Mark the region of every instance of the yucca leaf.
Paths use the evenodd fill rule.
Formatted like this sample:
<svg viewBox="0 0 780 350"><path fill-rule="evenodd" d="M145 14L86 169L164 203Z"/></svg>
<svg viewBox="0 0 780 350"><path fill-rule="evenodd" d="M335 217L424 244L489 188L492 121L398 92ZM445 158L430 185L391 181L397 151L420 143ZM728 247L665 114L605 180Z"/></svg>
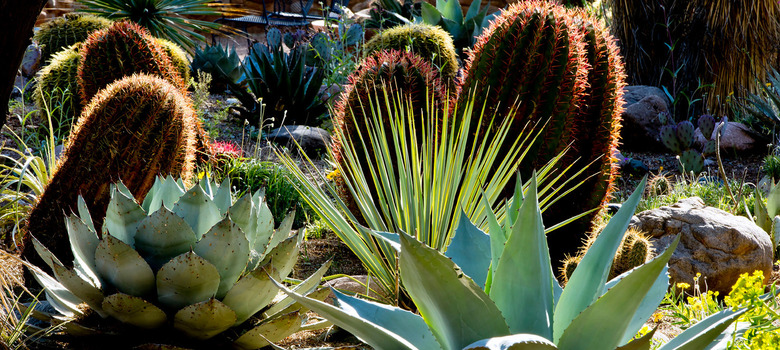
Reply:
<svg viewBox="0 0 780 350"><path fill-rule="evenodd" d="M136 249L145 259L155 271L174 257L184 253L192 249L195 245L197 241L197 237L188 223L179 216L170 211L166 207L162 207L145 218L139 223L137 231L135 234L135 245Z"/></svg>
<svg viewBox="0 0 780 350"><path fill-rule="evenodd" d="M103 301L102 306L103 310L108 314L122 322L130 324L141 328L150 329L160 328L167 320L167 315L159 308L153 304L139 297L120 293L107 296Z"/></svg>
<svg viewBox="0 0 780 350"><path fill-rule="evenodd" d="M501 312L507 323L511 333L533 333L552 340L552 325L554 305L554 292L553 285L558 283L553 274L541 213L538 205L536 175L531 178L529 188L517 214L514 225L504 248L504 253L499 260L490 291L490 297Z"/></svg>
<svg viewBox="0 0 780 350"><path fill-rule="evenodd" d="M716 339L720 334L742 315L748 310L744 308L738 311L728 309L709 316L690 327L669 342L660 347L659 350L686 350L703 349Z"/></svg>
<svg viewBox="0 0 780 350"><path fill-rule="evenodd" d="M400 237L402 247L399 259L400 274L404 286L439 343L445 349L459 349L478 340L509 334L509 330L500 311L485 293L449 259L436 250L426 246L410 236L403 234Z"/></svg>
<svg viewBox="0 0 780 350"><path fill-rule="evenodd" d="M112 185L111 192L111 199L106 210L106 214L103 225L103 232L107 232L130 246L134 246L135 242L134 237L139 224L148 215L135 201L134 197L125 195L123 192L118 190L116 186Z"/></svg>
<svg viewBox="0 0 780 350"><path fill-rule="evenodd" d="M216 299L213 298L205 301L186 306L178 311L174 316L173 327L195 339L209 339L233 326L236 321L236 314L232 309Z"/></svg>
<svg viewBox="0 0 780 350"><path fill-rule="evenodd" d="M471 344L464 348L463 350L508 350L512 349L517 350L554 350L558 349L555 345L546 338L533 334L515 334L507 336L490 338L481 340Z"/></svg>
<svg viewBox="0 0 780 350"><path fill-rule="evenodd" d="M163 305L176 309L189 305L207 300L215 296L219 287L220 278L216 267L193 252L187 252L174 258L159 269L156 281L158 300Z"/></svg>
<svg viewBox="0 0 780 350"><path fill-rule="evenodd" d="M294 312L263 323L240 336L233 344L242 349L258 349L279 341L294 333L300 329L303 320L299 312Z"/></svg>
<svg viewBox="0 0 780 350"><path fill-rule="evenodd" d="M563 291L555 310L553 340L557 342L574 318L601 296L616 252L639 202L646 183L646 176L634 192L611 219L581 260Z"/></svg>
<svg viewBox="0 0 780 350"><path fill-rule="evenodd" d="M222 298L239 278L246 267L250 256L250 247L245 234L227 217L211 228L195 246L193 250L199 256L212 263L217 269L220 275L220 280L217 298Z"/></svg>
<svg viewBox="0 0 780 350"><path fill-rule="evenodd" d="M460 218L458 226L456 228L450 244L447 248L445 255L458 265L462 267L464 273L470 277L479 286L484 289L491 261L491 246L490 237L472 223L468 218L465 212L462 212Z"/></svg>
<svg viewBox="0 0 780 350"><path fill-rule="evenodd" d="M216 205L203 190L201 186L193 186L183 195L179 199L174 206L172 211L185 220L195 233L196 237L200 238L204 234L222 219L219 208Z"/></svg>
<svg viewBox="0 0 780 350"><path fill-rule="evenodd" d="M103 280L108 282L117 288L120 292L136 296L142 296L150 294L154 291L154 282L155 278L152 270L145 260L134 250L129 245L110 235L105 235L97 247L95 255L96 269Z"/></svg>

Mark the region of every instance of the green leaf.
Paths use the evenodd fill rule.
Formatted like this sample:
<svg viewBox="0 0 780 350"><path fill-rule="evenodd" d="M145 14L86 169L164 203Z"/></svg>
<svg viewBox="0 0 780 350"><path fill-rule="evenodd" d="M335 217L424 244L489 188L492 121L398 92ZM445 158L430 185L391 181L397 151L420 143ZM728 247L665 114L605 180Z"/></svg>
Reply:
<svg viewBox="0 0 780 350"><path fill-rule="evenodd" d="M254 249L259 252L263 252L266 254L277 246L281 242L288 238L294 221L295 211L290 211L285 217L277 229L273 231L273 236L270 237L270 241L266 241L267 245L263 242L262 230L258 236L258 239L255 243ZM258 229L263 225L258 221ZM263 208L261 206L261 214ZM262 242L263 246L260 245Z"/></svg>
<svg viewBox="0 0 780 350"><path fill-rule="evenodd" d="M222 219L219 208L208 196L203 190L201 186L194 186L182 196L174 206L172 211L185 220L192 229L197 237L201 236Z"/></svg>
<svg viewBox="0 0 780 350"><path fill-rule="evenodd" d="M421 15L424 22L425 23L433 25L438 25L442 18L442 16L438 9L432 5L426 2L421 2Z"/></svg>
<svg viewBox="0 0 780 350"><path fill-rule="evenodd" d="M34 248L36 252L41 258L49 267L49 268L53 269L56 264L62 265L59 259L46 247L36 238L31 235L31 239Z"/></svg>
<svg viewBox="0 0 780 350"><path fill-rule="evenodd" d="M269 263L278 272L281 278L286 278L292 270L296 262L299 253L298 236L296 235L289 238L281 243L266 256L262 262L260 262L258 266L265 266Z"/></svg>
<svg viewBox="0 0 780 350"><path fill-rule="evenodd" d="M176 309L207 300L215 295L219 287L219 274L215 266L192 252L188 252L176 257L161 267L157 274L157 287L158 301L164 305Z"/></svg>
<svg viewBox="0 0 780 350"><path fill-rule="evenodd" d="M220 276L220 282L217 294L217 298L223 298L228 291L238 279L246 267L249 260L250 252L249 244L243 232L228 217L214 225L194 247L194 252L199 256L205 259L215 266Z"/></svg>
<svg viewBox="0 0 780 350"><path fill-rule="evenodd" d="M369 320L356 316L350 311L342 310L334 306L320 301L307 298L299 294L293 292L282 285L273 281L277 287L303 305L326 318L335 324L351 333L367 344L377 349L407 349L416 350L419 348L408 341L405 337L394 333L376 324ZM381 304L373 303L378 307L383 307L398 309ZM422 348L422 350L427 350L427 348Z"/></svg>
<svg viewBox="0 0 780 350"><path fill-rule="evenodd" d="M121 293L116 293L105 298L102 303L102 307L105 312L120 321L126 323L142 328L149 329L160 328L167 320L167 316L161 309L154 305L139 297L134 296Z"/></svg>
<svg viewBox="0 0 780 350"><path fill-rule="evenodd" d="M635 339L624 345L617 348L616 350L649 350L653 344L653 337L657 329L658 328L652 328L654 329L643 336L637 339Z"/></svg>
<svg viewBox="0 0 780 350"><path fill-rule="evenodd" d="M221 217L227 214L228 210L232 204L232 197L231 190L230 177L226 176L222 184L218 188L214 196L213 200L219 209Z"/></svg>
<svg viewBox="0 0 780 350"><path fill-rule="evenodd" d="M240 336L233 344L242 349L258 349L279 341L296 332L300 329L303 320L299 312L294 312L263 323Z"/></svg>
<svg viewBox="0 0 780 350"><path fill-rule="evenodd" d="M443 0L441 3L442 7L437 4L437 9L439 9L443 17L452 21L459 24L463 22L463 14L461 6L458 0Z"/></svg>
<svg viewBox="0 0 780 350"><path fill-rule="evenodd" d="M526 333L537 334L552 341L552 325L554 302L553 285L558 283L554 276L551 265L547 243L538 202L536 176L531 179L527 195L523 201L502 255L499 260L490 293L490 297L506 319L511 333Z"/></svg>
<svg viewBox="0 0 780 350"><path fill-rule="evenodd" d="M154 212L139 223L137 231L135 234L135 243L136 249L145 259L154 270L158 269L164 264L174 257L191 250L197 241L196 235L184 219L170 211L165 207L161 207L160 209Z"/></svg>
<svg viewBox="0 0 780 350"><path fill-rule="evenodd" d="M154 273L148 264L138 253L125 243L110 235L105 235L97 247L95 255L96 269L102 278L117 288L120 292L136 296L143 296L154 292Z"/></svg>
<svg viewBox="0 0 780 350"><path fill-rule="evenodd" d="M73 252L75 265L93 280L93 285L100 287L101 283L97 274L95 263L95 252L100 240L95 232L90 229L82 220L75 216L71 215L65 219L66 228L68 232L68 236L72 252Z"/></svg>
<svg viewBox="0 0 780 350"><path fill-rule="evenodd" d="M702 349L706 347L711 343L738 318L748 310L742 309L738 311L728 309L707 317L684 331L669 342L660 347L658 350L687 350Z"/></svg>
<svg viewBox="0 0 780 350"><path fill-rule="evenodd" d="M575 349L591 350L606 349L614 349L620 345L626 330L643 300L654 284L674 252L680 239L678 235L664 253L651 261L635 269L575 318L565 330L557 343L560 349L564 350ZM610 332L603 332L606 328Z"/></svg>
<svg viewBox="0 0 780 350"><path fill-rule="evenodd" d="M515 334L507 336L490 338L481 340L471 344L464 348L464 350L557 350L558 348L546 338L533 334Z"/></svg>
<svg viewBox="0 0 780 350"><path fill-rule="evenodd" d="M34 265L25 262L25 266L29 269L33 276L40 286L44 287L46 299L59 313L67 317L73 317L84 313L78 306L82 301L54 278L50 276Z"/></svg>
<svg viewBox="0 0 780 350"><path fill-rule="evenodd" d="M77 208L79 215L80 219L94 232L96 232L91 216L89 212L85 201L82 196L79 196L77 202Z"/></svg>
<svg viewBox="0 0 780 350"><path fill-rule="evenodd" d="M102 291L94 286L83 278L79 276L74 269L68 269L60 264L54 263L53 271L58 281L66 288L77 297L82 300L94 310L102 317L106 317L101 305L104 298Z"/></svg>
<svg viewBox="0 0 780 350"><path fill-rule="evenodd" d="M116 185L112 185L111 192L111 199L106 210L106 214L103 226L103 232L107 232L130 246L134 246L134 237L139 224L146 216L147 214L135 201L134 197L126 195L117 189Z"/></svg>
<svg viewBox="0 0 780 350"><path fill-rule="evenodd" d="M474 225L468 218L465 212L462 212L458 225L447 249L445 255L463 269L463 272L482 288L484 288L491 261L491 246L490 237L485 233Z"/></svg>
<svg viewBox="0 0 780 350"><path fill-rule="evenodd" d="M329 260L310 276L305 280L294 287L293 291L302 295L307 295L316 289L322 281L322 279L331 265L331 261ZM263 318L270 318L275 316L294 303L293 299L289 298L289 296L286 296L276 302L267 310L263 312Z"/></svg>
<svg viewBox="0 0 780 350"><path fill-rule="evenodd" d="M185 192L175 181L172 176L169 175L161 181L159 176L156 180L152 188L146 196L142 204L142 208L149 214L150 214L158 210L163 205L170 210L178 200Z"/></svg>
<svg viewBox="0 0 780 350"><path fill-rule="evenodd" d="M644 298L625 332L623 337L619 343L624 344L630 340L641 330L645 323L655 312L666 294L669 282L668 273L668 266L665 267L656 279L650 290ZM610 289L620 281L624 277L633 272L635 268L611 280L605 287L605 291Z"/></svg>
<svg viewBox="0 0 780 350"><path fill-rule="evenodd" d="M231 308L213 298L206 301L187 306L175 313L173 327L193 338L202 340L209 339L233 326L236 321L236 314Z"/></svg>
<svg viewBox="0 0 780 350"><path fill-rule="evenodd" d="M277 294L276 289L268 274L261 270L257 270L241 278L228 292L222 302L235 311L236 315L236 325L242 323L269 304Z"/></svg>
<svg viewBox="0 0 780 350"><path fill-rule="evenodd" d="M408 293L436 338L444 349L459 349L478 340L509 334L509 330L499 310L485 293L449 259L436 250L426 246L410 236L402 234L401 239L402 248L399 259L401 279Z"/></svg>
<svg viewBox="0 0 780 350"><path fill-rule="evenodd" d="M554 313L554 341L558 341L572 320L602 295L614 257L640 199L646 183L646 176L640 183L635 191L612 218L588 250L575 270L561 296Z"/></svg>
<svg viewBox="0 0 780 350"><path fill-rule="evenodd" d="M465 19L466 21L470 20L479 14L481 5L481 0L474 0L470 4L466 14Z"/></svg>

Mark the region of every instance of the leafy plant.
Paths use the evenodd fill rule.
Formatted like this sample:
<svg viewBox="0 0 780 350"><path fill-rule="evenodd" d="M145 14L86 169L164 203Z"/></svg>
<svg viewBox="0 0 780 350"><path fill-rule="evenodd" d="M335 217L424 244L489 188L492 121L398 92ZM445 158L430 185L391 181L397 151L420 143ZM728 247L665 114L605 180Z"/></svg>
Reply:
<svg viewBox="0 0 780 350"><path fill-rule="evenodd" d="M780 81L780 72L773 68L767 75L765 83L759 85L758 92L749 94L739 104L744 112L742 121L752 129L757 131L765 137L774 140L777 126L780 122Z"/></svg>
<svg viewBox="0 0 780 350"><path fill-rule="evenodd" d="M480 8L481 4L481 0L473 0L464 16L459 0L436 0L436 7L426 2L421 2L421 7L420 16L415 19L427 24L438 26L449 32L453 39L454 45L459 55L464 58L466 54L465 49L470 48L476 43L476 39L488 25L492 16L487 16L488 7Z"/></svg>
<svg viewBox="0 0 780 350"><path fill-rule="evenodd" d="M761 168L763 173L771 179L780 181L780 156L772 154L764 157Z"/></svg>
<svg viewBox="0 0 780 350"><path fill-rule="evenodd" d="M345 83L348 76L357 68L361 55L361 47L364 37L363 27L357 23L352 23L343 17L335 23L334 29L331 20L326 20L326 28L330 28L315 34L309 39L308 43L302 42L297 43L290 39L290 34L286 33L284 37L285 46L292 47L299 45L308 46L306 61L324 71L323 85L328 86Z"/></svg>
<svg viewBox="0 0 780 350"><path fill-rule="evenodd" d="M191 65L192 72L202 71L211 75L213 79L213 84L210 91L214 93L223 93L229 87L233 90L246 90L246 88L238 87L240 81L243 73L240 60L234 48L223 48L220 42L215 45L206 45L204 49L196 46Z"/></svg>
<svg viewBox="0 0 780 350"><path fill-rule="evenodd" d="M403 0L402 2L398 0L380 0L374 3L369 13L369 18L364 21L364 24L367 29L374 29L385 30L397 26L411 23L420 16L422 2L416 2L413 0Z"/></svg>
<svg viewBox="0 0 780 350"><path fill-rule="evenodd" d="M101 330L89 327L87 311L79 304L87 304L94 318L112 319L141 329L151 329L172 327L190 337L201 340L213 338L231 328L249 322L250 330L238 333L232 344L241 349L256 349L282 339L302 328L307 316L288 298L268 307L276 296L271 279L284 279L291 272L297 259L301 237L290 232L293 214L289 214L276 230L262 190L233 200L229 180L219 184L204 180L188 189L182 188L181 183L169 176L156 178L155 183L140 205L122 181L111 187L111 197L99 237L84 200L79 199L78 212L65 218L75 266L69 269L44 246L33 237L34 248L53 272L53 277L38 267L27 264L38 283L45 287L46 298L59 314L81 324L81 329L95 334ZM295 288L304 293L313 292L330 264L325 264L319 271Z"/></svg>
<svg viewBox="0 0 780 350"><path fill-rule="evenodd" d="M279 124L319 125L326 108L319 98L319 91L324 78L324 73L318 68L307 66L307 46L301 46L290 48L289 52L285 52L282 42L281 32L275 28L270 28L266 35L267 43L256 43L252 48L243 63L245 78L248 87L256 97L261 98L265 106L265 117L272 118ZM255 119L249 121L255 124L260 120Z"/></svg>
<svg viewBox="0 0 780 350"><path fill-rule="evenodd" d="M335 291L339 307L306 298L282 287L285 292L301 303L348 330L373 347L383 349L543 349L617 349L626 344L634 348L650 348L653 334L632 340L664 296L668 284L667 263L679 241L679 237L657 258L611 281L607 281L612 259L643 191L644 182L605 227L563 290L558 284L553 274L538 202L535 176L524 194L521 185L516 186L515 201L502 226L489 210L490 235L481 231L463 216L455 235L444 253L429 247L404 233L394 234L373 232L377 239L385 241L399 251L400 277L421 315L417 315L397 308L351 297ZM746 310L729 310L713 315L682 333L659 349L661 350L685 348L704 349Z"/></svg>
<svg viewBox="0 0 780 350"><path fill-rule="evenodd" d="M194 16L233 16L246 14L245 10L239 9L230 4L224 4L209 0L139 0L135 1L113 0L77 0L85 7L82 11L115 20L127 19L148 29L153 36L167 39L183 47L192 49L196 46L193 39L206 43L206 38L201 32L213 33L220 31L232 33L238 33L231 27L205 20L192 18Z"/></svg>

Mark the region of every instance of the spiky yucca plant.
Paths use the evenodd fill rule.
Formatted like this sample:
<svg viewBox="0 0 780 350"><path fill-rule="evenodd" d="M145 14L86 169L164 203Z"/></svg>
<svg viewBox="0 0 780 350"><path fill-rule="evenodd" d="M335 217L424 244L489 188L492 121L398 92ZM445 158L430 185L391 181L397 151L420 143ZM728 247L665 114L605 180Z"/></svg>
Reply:
<svg viewBox="0 0 780 350"><path fill-rule="evenodd" d="M161 78L148 75L133 75L111 84L100 92L85 109L80 119L74 128L63 156L60 160L49 184L30 214L28 232L34 234L60 257L69 257L70 253L65 243L67 236L61 214L75 209L77 196L83 196L91 213L104 213L109 201L109 185L121 178L130 190L141 199L151 187L157 174L169 174L183 178L188 183L192 177L195 158L195 134L196 116L189 101L181 94L180 90ZM25 244L24 255L28 260L36 260L29 244ZM93 217L98 227L103 221L101 217ZM30 239L26 234L25 241Z"/></svg>
<svg viewBox="0 0 780 350"><path fill-rule="evenodd" d="M111 27L93 33L83 44L80 51L81 57L81 62L78 73L78 81L82 102L85 106L98 91L114 81L135 73L142 73L158 75L182 90L186 89L186 84L171 62L171 60L161 47L151 36L147 30L131 22L116 22Z"/></svg>
<svg viewBox="0 0 780 350"><path fill-rule="evenodd" d="M33 98L38 109L42 111L47 107L52 108L61 104L63 109L67 109L67 116L75 117L79 115L82 107L81 100L78 94L78 87L77 80L80 57L79 51L81 43L76 43L54 54L51 58L50 63L40 70L36 77L37 83L33 94ZM67 92L70 97L66 102L64 93ZM64 94L51 94L52 92L58 90Z"/></svg>
<svg viewBox="0 0 780 350"><path fill-rule="evenodd" d="M94 224L84 201L79 200L78 213L64 219L74 258L72 268L66 266L42 244L33 238L35 249L53 272L53 277L36 267L29 266L36 280L46 288L46 300L63 316L74 322L66 330L80 329L82 333L137 333L134 341L149 342L150 329L176 329L189 337L201 340L211 339L233 327L240 328L221 337L240 349L257 349L299 330L308 317L289 300L279 300L269 307L277 294L271 279L282 280L291 272L296 262L302 235L290 234L294 213L289 213L277 230L262 190L244 196L234 201L229 180L219 184L204 180L188 189L169 176L157 177L152 188L139 204L123 182L111 186L111 197L102 227ZM296 288L305 293L313 292L330 264L325 264L311 277ZM121 327L122 323L135 327Z"/></svg>
<svg viewBox="0 0 780 350"><path fill-rule="evenodd" d="M454 84L459 68L458 57L453 44L452 37L440 27L426 24L406 24L388 29L375 36L364 45L364 52L367 57L377 51L388 50L399 50L412 52L425 59L439 70L442 81L448 85Z"/></svg>
<svg viewBox="0 0 780 350"><path fill-rule="evenodd" d="M94 31L104 29L111 25L112 21L107 19L95 16L76 13L68 13L61 17L56 18L42 25L40 30L35 33L33 39L41 45L41 62L47 62L52 55L70 46L83 41Z"/></svg>
<svg viewBox="0 0 780 350"><path fill-rule="evenodd" d="M612 156L618 144L624 77L621 59L613 39L602 25L582 10L566 8L554 2L533 0L513 4L496 19L488 30L479 37L466 65L461 96L473 93L488 100L487 108L502 118L515 107L513 133L519 135L522 128L529 122L544 127L544 131L529 149L527 156L520 165L520 172L528 177L532 170L540 167L568 147L572 149L564 158L563 164L573 164L577 167L589 166L576 181L586 181L576 191L566 196L544 213L547 222L560 222L580 213L602 207L611 193L616 170ZM583 238L582 234L589 231L592 219L597 215L597 211L551 233L550 239L551 251L557 264L567 254L575 254ZM490 132L489 126L476 131L477 138Z"/></svg>

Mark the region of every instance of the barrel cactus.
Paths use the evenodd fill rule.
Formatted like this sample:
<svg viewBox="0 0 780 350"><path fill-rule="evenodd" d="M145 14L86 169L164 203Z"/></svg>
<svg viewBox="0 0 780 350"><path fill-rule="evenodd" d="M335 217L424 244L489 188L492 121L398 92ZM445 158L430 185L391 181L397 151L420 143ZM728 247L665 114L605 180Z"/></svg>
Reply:
<svg viewBox="0 0 780 350"><path fill-rule="evenodd" d="M114 81L135 73L143 73L157 75L167 80L182 91L186 88L186 84L163 49L149 34L147 30L132 22L116 22L111 27L93 33L83 44L81 50L81 63L78 74L78 81L82 103L86 105L89 101L98 91Z"/></svg>
<svg viewBox="0 0 780 350"><path fill-rule="evenodd" d="M42 62L46 62L52 55L72 45L85 40L92 32L107 28L113 24L111 20L97 16L75 13L68 13L62 17L56 18L42 25L40 30L35 33L33 39L41 45L41 58Z"/></svg>
<svg viewBox="0 0 780 350"><path fill-rule="evenodd" d="M124 330L123 324L144 329L173 328L192 338L203 340L214 338L231 328L245 324L240 330L221 337L240 349L257 349L299 330L306 320L305 314L288 299L278 301L268 308L278 293L272 281L286 278L295 265L302 236L291 232L293 213L289 214L277 229L262 190L234 200L228 179L222 185L205 180L186 190L172 176L156 178L154 185L139 204L122 181L110 187L111 197L102 227L93 223L84 201L79 201L78 212L65 218L73 259L73 267L67 267L45 246L33 238L35 249L53 272L53 277L39 268L30 267L36 279L46 290L47 301L61 314L78 322L82 329L94 332ZM297 287L303 293L310 293L318 286L327 265ZM142 332L139 341L148 341ZM328 295L317 291L320 297ZM108 322L100 318L118 321Z"/></svg>
<svg viewBox="0 0 780 350"><path fill-rule="evenodd" d="M652 258L654 254L652 244L644 233L630 226L626 231L615 254L609 273L609 279L612 279L634 268L644 264ZM599 235L595 233L590 235L584 246L577 255L573 255L564 259L562 267L560 269L560 276L562 281L567 282L578 265L587 252L593 245Z"/></svg>
<svg viewBox="0 0 780 350"><path fill-rule="evenodd" d="M51 109L61 104L63 109L67 109L64 113L71 117L78 116L81 111L82 106L78 92L77 76L80 59L79 49L81 44L77 43L66 48L54 54L51 58L49 64L39 71L36 77L37 83L33 95L35 103L39 110L43 110L47 107Z"/></svg>
<svg viewBox="0 0 780 350"><path fill-rule="evenodd" d="M179 89L159 77L147 75L133 75L111 84L99 93L86 108L72 132L69 141L48 186L30 215L28 231L34 234L59 256L69 256L69 250L64 246L67 241L61 214L75 209L78 194L83 196L90 211L94 213L101 213L105 211L109 201L109 185L121 178L132 192L141 198L148 192L158 174L169 174L183 178L188 183L192 177L195 157L196 116L189 101L182 95ZM35 259L26 243L24 255L27 259ZM102 223L102 218L94 217L96 224Z"/></svg>
<svg viewBox="0 0 780 350"><path fill-rule="evenodd" d="M559 222L580 213L602 207L611 193L616 170L612 156L618 144L624 80L623 65L613 39L604 26L581 10L565 8L557 3L534 0L514 3L498 17L487 31L480 36L467 62L461 88L461 96L472 94L485 99L487 114L496 113L498 118L514 117L513 132L517 136L528 122L543 129L520 166L520 172L527 176L571 146L561 163L568 165L580 159L574 166L579 169L588 166L581 178L572 178L576 183L595 174L574 192L564 197L544 212L547 222ZM584 217L551 233L550 238L551 252L556 262L576 252L598 211ZM474 132L480 136L489 133L489 125Z"/></svg>
<svg viewBox="0 0 780 350"><path fill-rule="evenodd" d="M375 36L365 44L364 51L367 56L375 52L385 50L399 50L410 51L425 59L439 70L442 81L449 85L454 84L459 68L458 57L453 44L452 37L445 31L439 27L426 24L408 24L388 29Z"/></svg>
<svg viewBox="0 0 780 350"><path fill-rule="evenodd" d="M180 46L169 40L159 38L155 38L155 40L161 47L168 56L175 69L180 75L182 79L186 84L190 79L190 70L189 61L185 52Z"/></svg>

